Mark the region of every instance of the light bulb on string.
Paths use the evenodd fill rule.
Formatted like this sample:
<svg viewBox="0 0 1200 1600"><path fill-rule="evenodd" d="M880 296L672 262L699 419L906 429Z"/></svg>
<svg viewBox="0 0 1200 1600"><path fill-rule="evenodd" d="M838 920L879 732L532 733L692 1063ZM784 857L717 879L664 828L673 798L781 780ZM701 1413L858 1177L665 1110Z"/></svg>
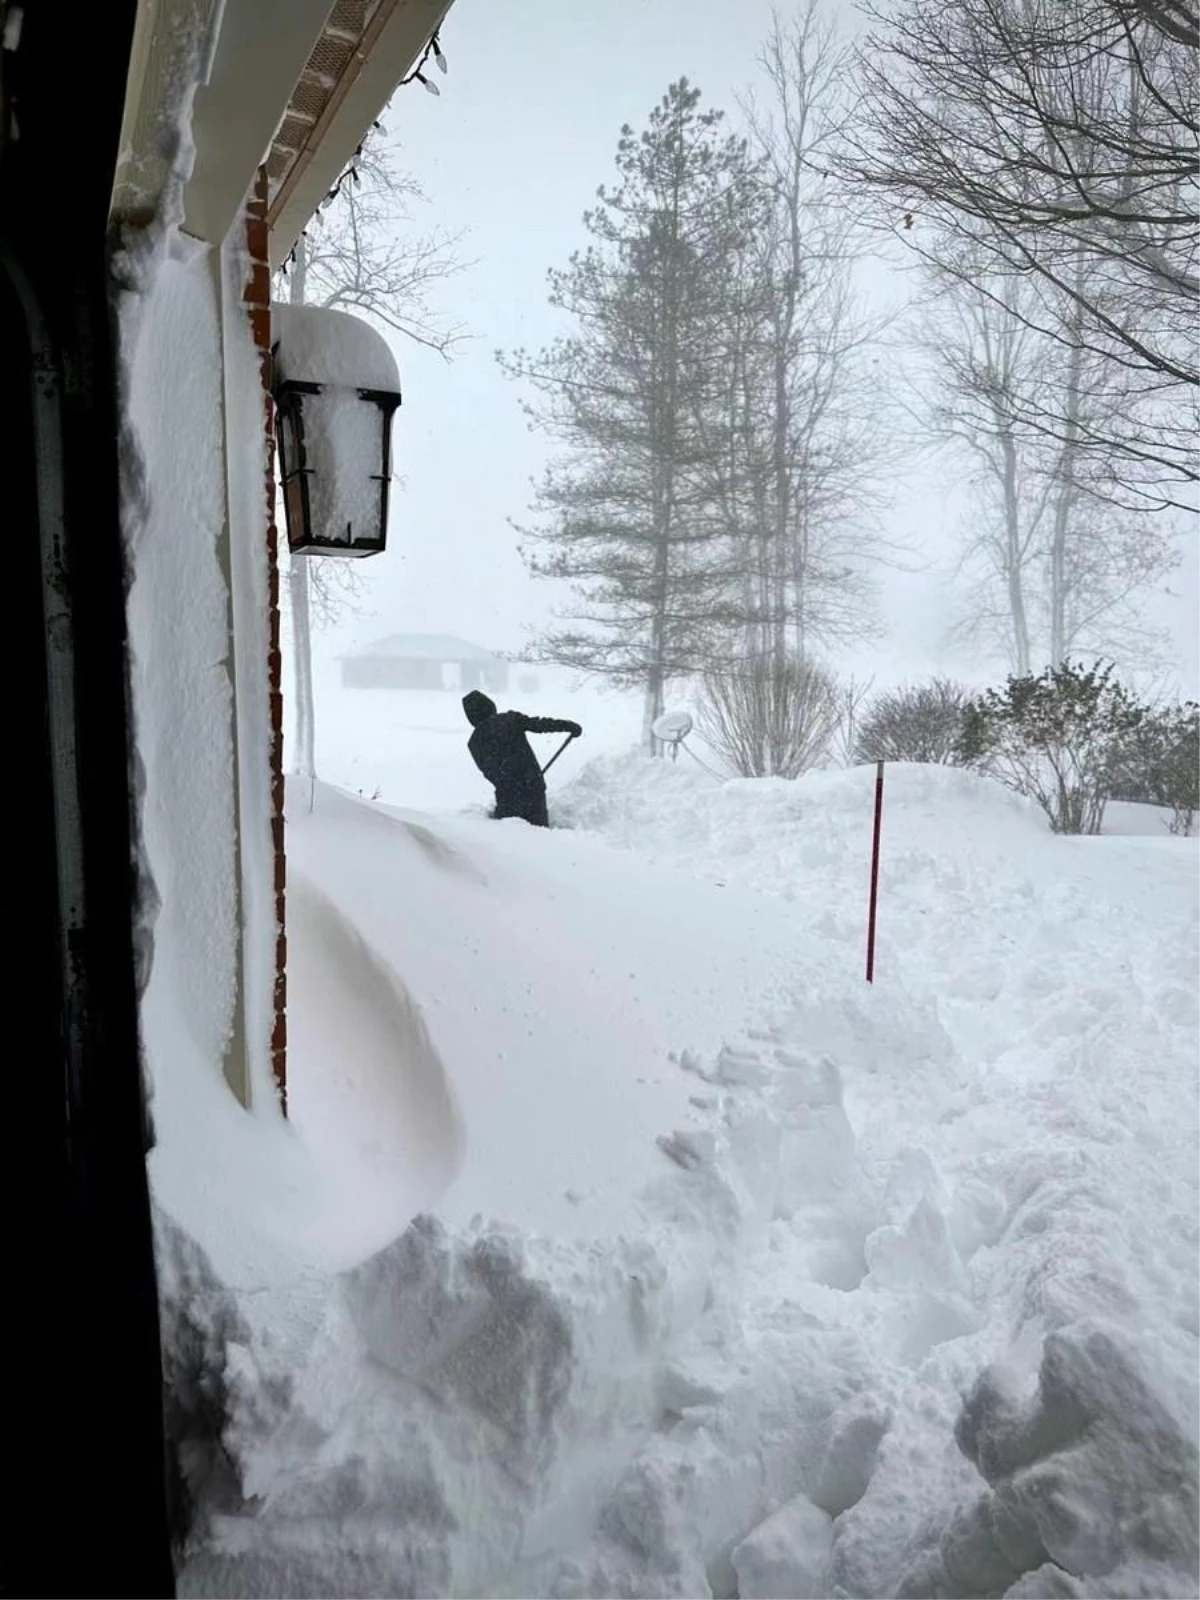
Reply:
<svg viewBox="0 0 1200 1600"><path fill-rule="evenodd" d="M431 46L436 64L441 73L446 74L448 70L447 60L440 46L440 42L435 34L431 42Z"/></svg>
<svg viewBox="0 0 1200 1600"><path fill-rule="evenodd" d="M417 82L429 93L435 96L440 96L440 90L437 85L427 78L422 73L418 72L414 74Z"/></svg>

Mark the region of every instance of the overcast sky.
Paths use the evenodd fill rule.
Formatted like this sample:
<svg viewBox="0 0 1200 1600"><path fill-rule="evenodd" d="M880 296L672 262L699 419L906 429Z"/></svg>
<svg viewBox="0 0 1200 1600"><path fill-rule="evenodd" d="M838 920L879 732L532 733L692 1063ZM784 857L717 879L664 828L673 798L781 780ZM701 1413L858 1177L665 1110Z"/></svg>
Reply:
<svg viewBox="0 0 1200 1600"><path fill-rule="evenodd" d="M392 631L451 632L493 648L518 648L547 613L550 595L524 572L508 517L522 518L548 450L544 440L528 431L515 390L495 365L495 349L541 345L552 332L544 275L586 240L580 219L599 183L611 180L617 135L623 121L640 128L670 81L684 75L701 89L706 103L736 113L735 96L753 81L756 52L770 22L770 0L608 0L602 7L551 0L456 0L441 35L450 70L436 99L414 83L399 92L385 118L389 143L400 142L404 166L422 183L430 200L414 220L466 233L462 253L476 264L440 289L438 304L473 335L451 362L399 342L405 401L395 429L396 465L405 482L394 499L388 552L363 564L367 592L362 611L317 639L320 656ZM912 570L884 576L885 639L843 664L893 680L945 667L977 679L1003 670L1003 663L947 653L943 641L949 609L948 575L961 505L954 502L945 473L926 461L897 486L887 531L913 548ZM1198 563L1193 528L1173 598L1156 602L1176 641L1180 686L1194 695L1200 682L1197 636ZM854 7L842 5L837 15L849 31L858 26Z"/></svg>

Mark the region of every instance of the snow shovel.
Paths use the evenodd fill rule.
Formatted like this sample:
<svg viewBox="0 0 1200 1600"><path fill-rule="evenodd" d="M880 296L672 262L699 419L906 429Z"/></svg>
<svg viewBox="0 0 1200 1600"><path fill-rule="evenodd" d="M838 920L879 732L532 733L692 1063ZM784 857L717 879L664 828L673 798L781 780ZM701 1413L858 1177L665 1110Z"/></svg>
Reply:
<svg viewBox="0 0 1200 1600"><path fill-rule="evenodd" d="M543 776L561 755L576 736L575 734L569 734L561 745L540 770Z"/></svg>

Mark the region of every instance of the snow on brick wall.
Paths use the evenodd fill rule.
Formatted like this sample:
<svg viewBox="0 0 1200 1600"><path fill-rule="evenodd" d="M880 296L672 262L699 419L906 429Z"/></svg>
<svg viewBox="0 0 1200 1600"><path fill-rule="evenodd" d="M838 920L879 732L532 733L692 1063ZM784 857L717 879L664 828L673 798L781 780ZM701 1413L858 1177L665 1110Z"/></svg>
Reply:
<svg viewBox="0 0 1200 1600"><path fill-rule="evenodd" d="M127 460L138 489L126 508L134 576L128 605L135 739L144 777L141 816L144 849L160 903L154 930L154 961L143 1005L143 1028L153 1083L158 1090L175 1028L183 1026L217 1076L232 1035L237 988L236 871L228 585L217 553L225 515L218 287L205 256L190 261L160 260L143 296L127 298L120 317L128 425Z"/></svg>
<svg viewBox="0 0 1200 1600"><path fill-rule="evenodd" d="M269 1074L275 922L270 814L267 570L264 541L262 388L237 265L156 230L130 239L118 267L124 288L117 305L122 375L124 510L131 574L128 611L142 871L155 906L143 912L142 945L153 947L140 1015L156 1139L149 1168L155 1198L162 1210L206 1249L225 1282L289 1271L288 1240L320 1203L320 1177L280 1117ZM222 1070L237 1028L253 1033L250 1116L236 1101ZM233 683L236 650L253 682L242 698L242 784L236 780ZM229 564L232 553L240 631L234 647ZM233 552L223 537L227 504L235 526ZM246 981L239 1004L239 966Z"/></svg>

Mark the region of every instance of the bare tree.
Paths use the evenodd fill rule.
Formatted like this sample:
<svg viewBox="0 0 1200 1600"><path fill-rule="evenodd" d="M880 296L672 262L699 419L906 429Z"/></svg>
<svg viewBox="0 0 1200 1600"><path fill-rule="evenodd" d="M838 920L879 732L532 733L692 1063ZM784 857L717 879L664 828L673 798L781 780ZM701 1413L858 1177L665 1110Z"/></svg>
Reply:
<svg viewBox="0 0 1200 1600"><path fill-rule="evenodd" d="M962 572L970 579L962 630L976 636L981 627L1001 645L1018 675L1061 664L1080 652L1099 653L1143 664L1152 658L1158 640L1142 614L1146 595L1179 559L1169 532L1157 517L1113 503L1082 440L1112 422L1111 369L1083 345L1079 302L1068 299L1061 306L1066 325L1055 339L1041 332L1027 313L1028 286L1017 279L969 281L941 271L931 278L920 312L930 364L926 420L934 436L953 443L970 464L973 506L964 534ZM1037 409L1052 410L1064 419L1061 435L1054 438L1028 420Z"/></svg>
<svg viewBox="0 0 1200 1600"><path fill-rule="evenodd" d="M854 765L859 760L858 749L859 731L864 707L874 685L874 676L863 681L852 676L839 682L838 694L839 718L835 736L831 744L831 752L837 764L847 767Z"/></svg>
<svg viewBox="0 0 1200 1600"><path fill-rule="evenodd" d="M465 269L456 253L461 237L438 229L419 236L412 233L412 206L425 198L416 181L396 168L393 151L383 144L366 143L353 166L298 242L283 275L289 303L355 311L448 359L466 334L460 324L446 324L432 303L433 286ZM308 556L289 559L287 586L292 625L292 647L296 721L296 771L307 778L315 775L315 702L312 672L312 630L329 624L361 598L363 578L356 561Z"/></svg>
<svg viewBox="0 0 1200 1600"><path fill-rule="evenodd" d="M842 716L842 703L837 680L821 666L797 656L780 657L772 650L760 650L704 673L704 694L699 706L699 725L702 736L718 756L743 777L775 776L795 778L825 757Z"/></svg>
<svg viewBox="0 0 1200 1600"><path fill-rule="evenodd" d="M883 324L863 312L854 283L862 242L852 213L834 197L813 168L829 155L846 118L848 53L814 0L786 23L776 15L759 57L761 87L742 104L765 195L745 249L734 258L741 280L732 288L726 331L728 387L719 486L724 513L741 554L735 563L751 649L771 649L778 656L869 634L875 622L868 561L881 553L870 535L884 459L884 415L868 361Z"/></svg>
<svg viewBox="0 0 1200 1600"><path fill-rule="evenodd" d="M1047 338L1078 347L1085 361L1107 366L1113 406L1089 427L1078 427L1051 395L1035 395L1020 420L1060 442L1074 434L1074 448L1108 474L1110 494L1178 504L1183 485L1197 481L1196 451L1198 242L1197 8L1189 0L900 0L893 9L872 11L878 25L861 50L864 102L848 141L842 171L885 198L898 238L948 271L982 281L1006 305L1014 277L1026 281L1019 314Z"/></svg>
<svg viewBox="0 0 1200 1600"><path fill-rule="evenodd" d="M306 266L306 304L365 313L370 320L448 358L467 335L461 323L447 323L433 299L436 287L466 269L459 255L463 235L436 228L420 233L414 232L414 209L425 201L424 191L414 178L397 168L395 148L374 141L366 143L334 196L314 218L305 236Z"/></svg>

